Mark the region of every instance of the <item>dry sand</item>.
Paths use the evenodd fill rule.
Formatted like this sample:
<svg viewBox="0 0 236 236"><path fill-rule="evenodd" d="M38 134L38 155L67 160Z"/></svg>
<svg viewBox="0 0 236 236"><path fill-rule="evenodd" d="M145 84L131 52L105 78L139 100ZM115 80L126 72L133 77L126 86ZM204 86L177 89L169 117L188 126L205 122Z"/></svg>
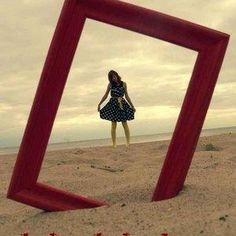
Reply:
<svg viewBox="0 0 236 236"><path fill-rule="evenodd" d="M223 134L209 137L202 137L199 141L184 187L177 197L157 202L150 202L151 197L159 175L168 146L169 141L160 141L137 144L131 144L130 149L126 149L124 145L119 145L115 151L109 146L55 151L47 152L43 164L38 181L69 191L101 200L107 201L111 205L97 208L55 212L48 212L22 204L6 198L7 190L16 158L16 154L0 156L0 235L18 236L25 231L29 231L29 236L45 236L54 231L60 236L92 236L99 232L106 236L117 236L127 232L131 235L146 236L157 236L168 232L168 236L221 235L231 236L236 235L236 214L235 205L236 193L235 189L236 177L235 171L236 161L236 134ZM211 143L219 150L205 151L205 145Z"/></svg>

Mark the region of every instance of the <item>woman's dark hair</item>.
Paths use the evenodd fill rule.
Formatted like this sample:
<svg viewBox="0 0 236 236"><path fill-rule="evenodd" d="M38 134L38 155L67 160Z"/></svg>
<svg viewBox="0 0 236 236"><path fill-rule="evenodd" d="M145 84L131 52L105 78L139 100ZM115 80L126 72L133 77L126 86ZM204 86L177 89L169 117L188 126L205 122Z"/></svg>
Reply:
<svg viewBox="0 0 236 236"><path fill-rule="evenodd" d="M113 79L114 74L117 78L118 82L119 85L121 82L121 78L117 72L113 70L110 70L108 74L108 78L111 84L113 85L117 85L118 84L114 81L113 80Z"/></svg>

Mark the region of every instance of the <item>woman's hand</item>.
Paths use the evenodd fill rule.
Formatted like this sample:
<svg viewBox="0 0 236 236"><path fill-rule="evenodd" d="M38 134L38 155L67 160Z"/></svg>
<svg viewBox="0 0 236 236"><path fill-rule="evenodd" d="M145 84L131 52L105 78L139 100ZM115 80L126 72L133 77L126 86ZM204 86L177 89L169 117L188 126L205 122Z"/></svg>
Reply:
<svg viewBox="0 0 236 236"><path fill-rule="evenodd" d="M98 112L100 111L100 106L99 104L97 108Z"/></svg>

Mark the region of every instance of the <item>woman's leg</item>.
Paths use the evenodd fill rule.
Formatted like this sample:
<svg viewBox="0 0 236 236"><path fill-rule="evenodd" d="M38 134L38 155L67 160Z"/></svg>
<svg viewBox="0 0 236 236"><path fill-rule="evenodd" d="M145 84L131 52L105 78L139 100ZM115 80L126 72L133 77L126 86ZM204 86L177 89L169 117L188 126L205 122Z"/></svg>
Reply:
<svg viewBox="0 0 236 236"><path fill-rule="evenodd" d="M130 135L129 128L127 122L128 121L123 121L122 124L125 132L126 140L126 146L128 147L130 143Z"/></svg>
<svg viewBox="0 0 236 236"><path fill-rule="evenodd" d="M113 121L112 122L111 129L111 133L113 145L114 149L116 146L116 132L117 122Z"/></svg>

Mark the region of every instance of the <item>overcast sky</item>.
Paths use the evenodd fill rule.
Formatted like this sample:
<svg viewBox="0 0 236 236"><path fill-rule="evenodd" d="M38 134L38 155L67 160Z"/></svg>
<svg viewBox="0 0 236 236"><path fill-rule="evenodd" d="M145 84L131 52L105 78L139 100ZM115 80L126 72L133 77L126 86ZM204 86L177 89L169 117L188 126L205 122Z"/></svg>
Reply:
<svg viewBox="0 0 236 236"><path fill-rule="evenodd" d="M136 109L135 120L129 122L131 135L151 134L173 131L181 106L197 55L195 51L181 47L150 37L89 19L87 18L77 49L58 111L49 142L57 142L110 137L110 122L99 118L97 110L97 105L104 94L108 82L107 74L110 69L116 70L127 84L130 97ZM0 146L15 146L20 144L32 104L43 66L64 0L1 0L0 11L1 17L0 28ZM235 126L236 116L235 98L236 92L236 43L235 39L236 27L236 0L197 0L169 0L161 1L137 0L127 1L140 6L152 9L227 33L231 35L229 44L207 116L204 124L204 128ZM117 136L124 136L123 129L120 124L117 128ZM109 98L101 105L106 104Z"/></svg>

